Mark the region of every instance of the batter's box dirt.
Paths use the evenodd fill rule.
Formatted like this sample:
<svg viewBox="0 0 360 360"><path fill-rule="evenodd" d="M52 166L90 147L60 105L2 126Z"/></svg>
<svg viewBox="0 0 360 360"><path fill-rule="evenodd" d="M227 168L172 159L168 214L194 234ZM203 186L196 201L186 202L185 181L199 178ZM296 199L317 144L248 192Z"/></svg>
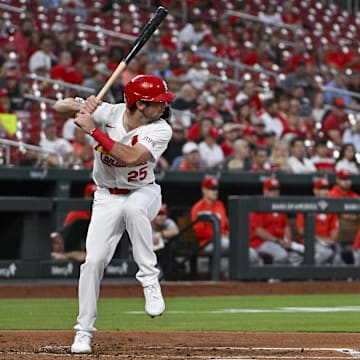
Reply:
<svg viewBox="0 0 360 360"><path fill-rule="evenodd" d="M100 331L95 335L93 345L94 353L90 355L70 355L70 347L74 333L69 331L0 331L0 360L58 360L62 359L85 360L95 359L100 360L126 359L173 360L184 359L199 360L280 359L301 359L305 360L318 359L328 360L343 359L360 359L360 353L356 350L360 341L360 334L350 333L343 334L329 333L254 333L232 332L153 332L149 331L137 332L115 331Z"/></svg>
<svg viewBox="0 0 360 360"><path fill-rule="evenodd" d="M270 359L274 360L288 359L319 359L327 360L344 359L360 359L360 333L266 333L232 332L177 332L173 331L159 332L144 331L140 332L112 331L100 331L95 334L93 341L94 355L70 355L70 348L74 335L74 331L0 331L0 360L90 360L94 359L101 360L143 359L170 360L186 359L193 360L221 360ZM301 282L272 284L262 283L242 283L232 282L210 283L198 283L163 283L164 297L183 296L274 294L360 293L360 282L347 283L325 282ZM56 297L76 297L77 293L76 285L66 286L36 286L31 284L24 286L0 286L0 298L27 297L31 298ZM102 287L102 297L124 297L124 293L129 297L143 297L141 286L136 285L106 285Z"/></svg>

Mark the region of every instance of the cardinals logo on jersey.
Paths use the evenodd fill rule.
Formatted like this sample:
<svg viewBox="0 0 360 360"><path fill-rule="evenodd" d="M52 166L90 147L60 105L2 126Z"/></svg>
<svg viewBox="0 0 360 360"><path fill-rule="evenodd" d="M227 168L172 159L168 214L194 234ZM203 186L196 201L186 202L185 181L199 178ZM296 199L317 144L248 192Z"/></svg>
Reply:
<svg viewBox="0 0 360 360"><path fill-rule="evenodd" d="M100 145L96 145L95 147L95 151L97 151L103 154L104 154L108 155L109 153L103 149L104 148Z"/></svg>
<svg viewBox="0 0 360 360"><path fill-rule="evenodd" d="M132 137L131 144L133 147L138 141L138 135L135 135Z"/></svg>

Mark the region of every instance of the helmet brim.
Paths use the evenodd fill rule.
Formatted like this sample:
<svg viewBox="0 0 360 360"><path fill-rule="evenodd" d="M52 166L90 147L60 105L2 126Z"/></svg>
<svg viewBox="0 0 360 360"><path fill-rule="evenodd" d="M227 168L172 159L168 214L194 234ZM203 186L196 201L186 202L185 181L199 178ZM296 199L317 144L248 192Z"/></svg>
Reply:
<svg viewBox="0 0 360 360"><path fill-rule="evenodd" d="M151 101L156 102L170 102L175 99L176 95L170 92L169 92L158 95L151 100Z"/></svg>

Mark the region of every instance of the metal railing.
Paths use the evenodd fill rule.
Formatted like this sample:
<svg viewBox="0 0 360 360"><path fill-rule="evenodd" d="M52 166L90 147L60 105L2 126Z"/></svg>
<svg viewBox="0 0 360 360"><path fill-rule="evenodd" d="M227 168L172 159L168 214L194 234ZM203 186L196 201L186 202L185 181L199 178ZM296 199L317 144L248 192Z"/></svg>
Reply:
<svg viewBox="0 0 360 360"><path fill-rule="evenodd" d="M45 154L49 155L50 154L54 155L58 158L60 163L63 163L63 157L58 153L52 150L45 149L39 146L24 143L24 142L5 139L0 139L0 144L1 146L2 144L5 149L5 164L10 164L11 162L11 158L10 149L11 147L15 147L24 150L32 150L37 152L41 154Z"/></svg>
<svg viewBox="0 0 360 360"><path fill-rule="evenodd" d="M207 60L207 62L220 63L226 65L235 69L234 74L234 78L232 81L239 82L239 70L245 70L254 73L260 73L274 78L277 84L280 82L280 78L279 74L273 71L268 70L264 69L260 66L250 66L242 63L238 61L232 61L226 58L218 57L214 55L204 54L197 55L202 59Z"/></svg>
<svg viewBox="0 0 360 360"><path fill-rule="evenodd" d="M259 22L263 24L265 26L269 26L271 27L284 29L288 30L292 32L294 36L294 42L287 41L286 40L287 44L295 46L298 41L298 33L301 29L299 27L282 23L270 22L265 22L257 16L252 15L230 10L229 10L224 13L223 17L231 16L235 16L240 18L246 20L254 22Z"/></svg>
<svg viewBox="0 0 360 360"><path fill-rule="evenodd" d="M1 9L12 12L18 13L22 13L24 12L24 8L17 7L9 5L4 3L0 3L0 9Z"/></svg>

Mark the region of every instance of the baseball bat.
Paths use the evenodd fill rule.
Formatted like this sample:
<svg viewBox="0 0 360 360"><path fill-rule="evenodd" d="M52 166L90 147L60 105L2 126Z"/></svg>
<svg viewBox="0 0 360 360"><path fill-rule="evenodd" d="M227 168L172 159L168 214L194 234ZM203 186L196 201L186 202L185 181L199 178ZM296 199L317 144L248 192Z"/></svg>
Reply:
<svg viewBox="0 0 360 360"><path fill-rule="evenodd" d="M166 16L168 12L168 10L162 6L159 6L156 11L152 18L148 21L141 31L134 43L125 57L118 65L110 77L106 82L100 91L96 96L97 100L101 100L112 85L121 72L125 69L127 65L142 48L161 23Z"/></svg>

